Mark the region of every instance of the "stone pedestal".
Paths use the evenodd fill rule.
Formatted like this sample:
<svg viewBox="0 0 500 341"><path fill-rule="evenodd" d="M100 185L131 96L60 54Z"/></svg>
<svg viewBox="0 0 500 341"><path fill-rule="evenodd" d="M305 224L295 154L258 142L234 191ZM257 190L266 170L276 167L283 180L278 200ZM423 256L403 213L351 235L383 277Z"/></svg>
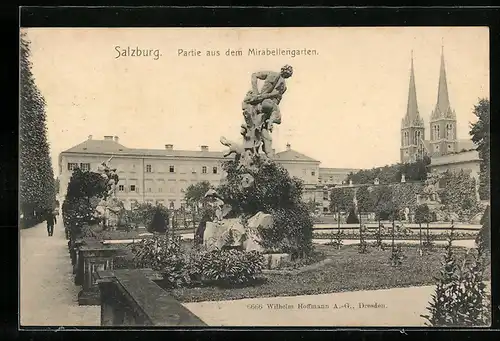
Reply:
<svg viewBox="0 0 500 341"><path fill-rule="evenodd" d="M292 260L291 259L291 255L285 253L282 253L278 254L264 254L264 260L266 269L270 270L279 268L279 267L283 262Z"/></svg>
<svg viewBox="0 0 500 341"><path fill-rule="evenodd" d="M79 264L77 276L78 276L82 286L82 289L78 295L78 299L79 305L100 305L100 296L96 281L95 275L96 271L109 270L113 270L113 258L118 253L119 249L101 243L97 241L88 241L86 244L81 246L79 250Z"/></svg>

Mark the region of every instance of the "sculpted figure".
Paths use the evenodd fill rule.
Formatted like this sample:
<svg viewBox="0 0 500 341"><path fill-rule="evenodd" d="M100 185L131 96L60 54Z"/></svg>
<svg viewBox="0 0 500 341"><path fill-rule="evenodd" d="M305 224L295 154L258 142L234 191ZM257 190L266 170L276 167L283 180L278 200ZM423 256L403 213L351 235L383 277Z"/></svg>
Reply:
<svg viewBox="0 0 500 341"><path fill-rule="evenodd" d="M242 154L245 150L243 146L235 142L229 140L224 137L220 137L220 142L224 145L230 149L224 153L224 157L226 157L232 154L236 154L238 156Z"/></svg>
<svg viewBox="0 0 500 341"><path fill-rule="evenodd" d="M285 80L293 75L293 69L290 65L286 65L281 68L280 72L266 71L257 72L253 74L251 79L252 85L252 91L255 97L247 101L252 104L256 104L261 103L261 111L266 114L266 118L264 121L268 129L272 131L272 123L281 124L281 117L279 105L283 96L287 89ZM262 79L264 83L259 92L257 81Z"/></svg>

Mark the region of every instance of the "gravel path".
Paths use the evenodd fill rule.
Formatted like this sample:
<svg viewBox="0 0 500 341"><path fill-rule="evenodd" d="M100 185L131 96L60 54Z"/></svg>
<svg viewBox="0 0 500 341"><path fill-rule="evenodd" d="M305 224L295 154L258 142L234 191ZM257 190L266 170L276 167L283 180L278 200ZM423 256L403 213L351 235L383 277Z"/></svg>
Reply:
<svg viewBox="0 0 500 341"><path fill-rule="evenodd" d="M60 215L55 227L53 237L48 237L45 222L31 228L21 230L20 237L20 322L21 326L100 326L100 306L78 306L77 295L81 288L73 283L72 268L62 223Z"/></svg>

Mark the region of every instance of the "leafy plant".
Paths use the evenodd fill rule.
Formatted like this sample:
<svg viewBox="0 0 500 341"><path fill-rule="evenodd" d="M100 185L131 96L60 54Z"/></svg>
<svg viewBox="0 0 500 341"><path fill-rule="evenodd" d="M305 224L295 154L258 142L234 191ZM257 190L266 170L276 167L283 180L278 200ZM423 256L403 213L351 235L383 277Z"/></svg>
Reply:
<svg viewBox="0 0 500 341"><path fill-rule="evenodd" d="M247 252L232 249L226 250L213 250L209 251L203 248L184 250L181 246L181 238L162 235L144 239L133 245L132 251L134 255L134 266L138 268L145 267L154 269L162 274L164 283L170 287L186 287L203 285L214 285L221 286L235 284L244 284L255 280L264 267L264 260L263 255L255 251Z"/></svg>
<svg viewBox="0 0 500 341"><path fill-rule="evenodd" d="M467 259L464 259L461 268L458 264L452 248L454 233L453 228L449 234L447 246L445 247L446 252L443 258L440 274L437 278L437 286L427 309L430 314L420 315L427 320L426 324L430 326L483 326L488 324L491 320L491 315L490 298L486 291L486 287L484 283L484 265L481 250L480 248L473 257L471 266L467 264Z"/></svg>
<svg viewBox="0 0 500 341"><path fill-rule="evenodd" d="M202 252L196 256L196 263L200 270L202 281L207 284L222 286L248 283L256 280L259 273L261 273L264 266L264 258L261 253L254 251L247 252L231 249L227 250L215 250ZM199 261L200 257L203 260Z"/></svg>
<svg viewBox="0 0 500 341"><path fill-rule="evenodd" d="M481 211L482 208L476 197L476 192L475 179L471 177L469 173L464 170L456 171L448 170L442 174L441 182L439 194L443 205L443 210L448 213L456 213L461 221L468 221Z"/></svg>
<svg viewBox="0 0 500 341"><path fill-rule="evenodd" d="M491 251L491 235L490 212L490 206L487 206L484 212L480 222L482 226L477 236L475 241L478 248L482 250L483 253L487 251Z"/></svg>
<svg viewBox="0 0 500 341"><path fill-rule="evenodd" d="M302 201L303 183L300 179L291 177L286 169L280 165L271 161L258 157L254 160L257 171L252 174L254 181L250 187L245 188L240 185L243 171L239 170L235 161L227 161L222 165L227 174L226 181L217 188L217 192L224 198L225 203L231 205L232 211L227 217L245 216L249 217L260 211L273 215L273 224L271 228L259 231L262 238L262 245L266 248L274 248L290 254L294 257L302 257L312 250L312 233L313 221L306 204Z"/></svg>
<svg viewBox="0 0 500 341"><path fill-rule="evenodd" d="M107 185L105 180L100 174L89 171L85 171L75 168L68 184L66 196L62 206L62 213L65 226L70 230L70 235L77 236L81 234L83 226L87 224L94 224L98 222L96 208L100 200L107 198Z"/></svg>

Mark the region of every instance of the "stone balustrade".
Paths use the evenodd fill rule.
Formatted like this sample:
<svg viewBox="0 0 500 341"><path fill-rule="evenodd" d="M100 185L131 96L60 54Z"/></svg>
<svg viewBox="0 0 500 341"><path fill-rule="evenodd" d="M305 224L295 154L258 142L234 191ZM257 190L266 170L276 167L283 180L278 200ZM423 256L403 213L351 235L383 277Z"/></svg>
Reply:
<svg viewBox="0 0 500 341"><path fill-rule="evenodd" d="M162 279L160 275L150 269L124 269L109 271L97 271L95 276L99 287L101 308L101 326L167 326L186 327L207 326L204 322L157 285L154 281Z"/></svg>
<svg viewBox="0 0 500 341"><path fill-rule="evenodd" d="M110 245L105 245L100 241L93 239L84 239L79 241L75 250L75 284L83 286L78 295L78 299L79 305L100 305L100 297L99 290L96 284L95 275L97 270L113 270L113 260L120 250Z"/></svg>

